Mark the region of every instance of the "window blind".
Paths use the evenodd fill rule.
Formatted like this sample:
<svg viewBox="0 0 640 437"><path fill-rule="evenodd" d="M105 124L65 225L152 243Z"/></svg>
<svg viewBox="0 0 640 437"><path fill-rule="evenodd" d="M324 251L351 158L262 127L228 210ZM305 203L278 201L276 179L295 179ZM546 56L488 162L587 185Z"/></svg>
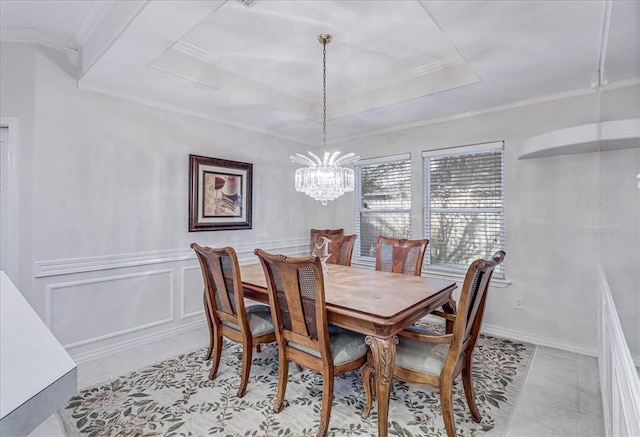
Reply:
<svg viewBox="0 0 640 437"><path fill-rule="evenodd" d="M423 153L425 182L425 234L430 241L427 249L426 264L433 268L464 272L473 260L490 256L498 250L505 249L504 216L504 147L502 141L461 148L455 148ZM505 278L504 262L494 272L495 278Z"/></svg>
<svg viewBox="0 0 640 437"><path fill-rule="evenodd" d="M375 262L375 249L378 236L382 235L393 238L410 238L411 232L411 164L410 155L406 154L368 160L361 160L356 165L356 181L355 212L356 232L358 236L355 252L356 260L367 263Z"/></svg>

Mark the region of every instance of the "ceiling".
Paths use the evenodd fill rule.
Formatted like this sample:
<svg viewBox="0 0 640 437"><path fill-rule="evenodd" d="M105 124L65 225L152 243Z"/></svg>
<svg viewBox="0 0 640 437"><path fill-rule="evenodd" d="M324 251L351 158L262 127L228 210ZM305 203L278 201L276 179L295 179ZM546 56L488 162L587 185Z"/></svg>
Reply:
<svg viewBox="0 0 640 437"><path fill-rule="evenodd" d="M322 143L322 46L315 37L324 32L334 36L327 48L327 140L332 142L530 102L592 91L592 74L604 66L610 86L631 83L638 79L639 11L638 1L476 1L360 0L280 1L268 0L186 1L150 0L110 1L0 0L1 41L33 41L61 50L77 65L79 87L217 121L311 145Z"/></svg>

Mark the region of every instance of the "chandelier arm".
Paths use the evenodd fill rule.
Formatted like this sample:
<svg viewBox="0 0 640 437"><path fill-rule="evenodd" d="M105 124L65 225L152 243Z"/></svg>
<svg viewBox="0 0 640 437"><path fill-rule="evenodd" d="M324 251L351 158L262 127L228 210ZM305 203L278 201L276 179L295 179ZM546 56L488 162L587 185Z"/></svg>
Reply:
<svg viewBox="0 0 640 437"><path fill-rule="evenodd" d="M323 163L319 156L310 151L308 151L308 154L312 156L317 164L318 165L322 165Z"/></svg>
<svg viewBox="0 0 640 437"><path fill-rule="evenodd" d="M336 165L336 160L340 153L341 153L340 151L336 151L331 154L329 159L328 160L328 165Z"/></svg>
<svg viewBox="0 0 640 437"><path fill-rule="evenodd" d="M339 165L346 164L357 161L360 158L353 153L349 153L339 158L335 161L334 165Z"/></svg>
<svg viewBox="0 0 640 437"><path fill-rule="evenodd" d="M313 167L319 164L312 159L306 156L299 154L294 155L296 156L290 156L290 160L297 163L312 167Z"/></svg>

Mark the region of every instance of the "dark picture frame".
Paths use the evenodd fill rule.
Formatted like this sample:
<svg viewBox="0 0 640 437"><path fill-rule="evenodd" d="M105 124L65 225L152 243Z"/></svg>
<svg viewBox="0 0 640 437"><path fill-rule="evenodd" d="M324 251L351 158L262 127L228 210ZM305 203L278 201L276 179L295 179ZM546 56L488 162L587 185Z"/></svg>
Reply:
<svg viewBox="0 0 640 437"><path fill-rule="evenodd" d="M197 155L189 155L190 164L189 169L190 188L189 201L189 232L247 229L252 229L252 176L253 164Z"/></svg>

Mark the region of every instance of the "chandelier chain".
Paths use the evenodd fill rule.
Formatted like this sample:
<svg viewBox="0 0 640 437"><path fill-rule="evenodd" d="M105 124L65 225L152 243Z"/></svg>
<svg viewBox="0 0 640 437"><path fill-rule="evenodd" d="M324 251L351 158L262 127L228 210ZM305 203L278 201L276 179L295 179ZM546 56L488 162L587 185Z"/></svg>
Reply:
<svg viewBox="0 0 640 437"><path fill-rule="evenodd" d="M323 152L322 157L310 152L308 157L298 153L289 157L292 161L306 166L295 171L295 191L303 192L324 205L347 192L352 192L354 188L354 170L345 166L359 159L353 152L340 157L340 150L329 154L326 150L327 112L327 82L326 45L332 41L332 34L319 34L316 39L323 45L323 79L322 120Z"/></svg>
<svg viewBox="0 0 640 437"><path fill-rule="evenodd" d="M322 42L323 46L323 152L327 151L326 150L326 121L327 117L326 110L326 100L327 102L326 91L326 47L327 41L325 38Z"/></svg>

